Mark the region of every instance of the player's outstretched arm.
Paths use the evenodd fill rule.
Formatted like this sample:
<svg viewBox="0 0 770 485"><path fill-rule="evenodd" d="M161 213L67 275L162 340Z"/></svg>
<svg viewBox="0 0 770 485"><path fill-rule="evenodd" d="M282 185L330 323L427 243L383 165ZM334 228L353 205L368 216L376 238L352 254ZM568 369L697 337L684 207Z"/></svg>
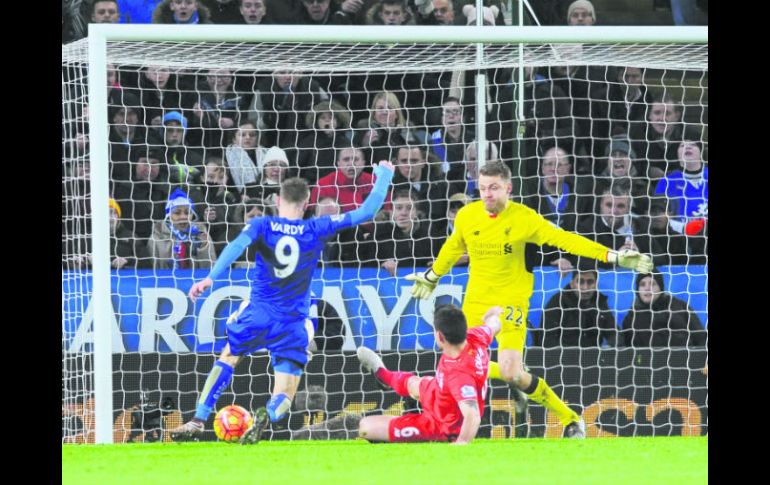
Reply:
<svg viewBox="0 0 770 485"><path fill-rule="evenodd" d="M188 294L189 298L194 302L213 284L213 280L219 277L245 250L253 241L251 237L243 231L238 237L229 243L223 250L207 277L193 285Z"/></svg>
<svg viewBox="0 0 770 485"><path fill-rule="evenodd" d="M372 219L386 199L389 187L394 174L394 168L391 162L384 160L376 164L373 172L376 179L373 189L361 206L349 213L352 226Z"/></svg>
<svg viewBox="0 0 770 485"><path fill-rule="evenodd" d="M452 445L464 445L470 443L475 437L481 424L481 416L477 401L475 400L466 400L459 402L459 407L463 416L463 423L457 439Z"/></svg>
<svg viewBox="0 0 770 485"><path fill-rule="evenodd" d="M482 318L482 320L486 326L490 327L493 332L493 336L500 332L502 325L500 318L500 314L501 314L503 310L500 306L494 306L487 311Z"/></svg>

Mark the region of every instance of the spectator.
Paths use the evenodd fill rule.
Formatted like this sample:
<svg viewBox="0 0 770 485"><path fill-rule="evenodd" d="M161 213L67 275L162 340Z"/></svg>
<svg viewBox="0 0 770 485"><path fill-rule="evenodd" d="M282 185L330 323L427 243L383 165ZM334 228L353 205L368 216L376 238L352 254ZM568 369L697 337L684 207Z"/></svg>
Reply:
<svg viewBox="0 0 770 485"><path fill-rule="evenodd" d="M152 234L152 227L155 221L160 221L164 216L164 210L170 191L169 175L167 165L162 162L162 156L158 150L144 148L134 152L132 177L128 182L117 184L114 193L114 197L120 205L124 215L123 219L127 226L139 239L146 242Z"/></svg>
<svg viewBox="0 0 770 485"><path fill-rule="evenodd" d="M231 4L239 4L238 16L234 21L226 23L245 24L254 25L271 23L269 18L267 16L267 10L265 0L232 0Z"/></svg>
<svg viewBox="0 0 770 485"><path fill-rule="evenodd" d="M365 23L369 25L414 25L415 21L408 8L406 0L380 0L373 3L366 13Z"/></svg>
<svg viewBox="0 0 770 485"><path fill-rule="evenodd" d="M312 107L323 101L329 101L329 95L316 81L302 73L279 70L274 72L271 77L262 81L259 88L260 94L253 107L266 131L265 136L265 143L272 143L284 149L294 149L297 145L298 137L305 134L305 130L309 130L313 127L305 125L306 115L312 113Z"/></svg>
<svg viewBox="0 0 770 485"><path fill-rule="evenodd" d="M634 150L639 158L640 173L656 181L670 171L670 167L677 159L677 150L682 134L682 127L681 123L682 109L679 103L669 94L657 94L652 97L651 104L647 105L646 122L632 125L630 135Z"/></svg>
<svg viewBox="0 0 770 485"><path fill-rule="evenodd" d="M580 269L574 269L569 285L551 297L544 309L542 319L543 340L542 346L546 348L567 347L593 348L598 347L616 347L618 329L612 312L608 306L608 297L597 290L598 273L594 265L588 266L583 264L582 257L578 264Z"/></svg>
<svg viewBox="0 0 770 485"><path fill-rule="evenodd" d="M578 228L578 216L585 213L581 208L586 204L585 197L576 193L574 178L572 174L572 158L565 149L557 144L546 149L541 158L540 181L539 188L537 193L525 199L525 204L536 211L554 225L568 231L573 232ZM576 258L564 253L554 246L544 245L538 249L534 265L548 265L557 267L563 276L574 269L573 262Z"/></svg>
<svg viewBox="0 0 770 485"><path fill-rule="evenodd" d="M625 134L613 136L606 150L606 157L607 161L605 167L596 177L588 176L583 176L579 178L577 190L581 193L598 195L618 184L630 189L632 200L632 212L637 215L644 216L648 213L649 198L652 192L652 186L649 178L639 175L639 170L636 164L636 155ZM579 212L591 212L593 205L593 198L585 198L591 201L580 205Z"/></svg>
<svg viewBox="0 0 770 485"><path fill-rule="evenodd" d="M565 149L557 144L546 149L541 157L540 174L540 181L538 193L528 198L526 204L555 225L573 233L577 226L577 215L583 211L578 211L578 198L574 186L574 180L571 176L572 170L572 162L571 157Z"/></svg>
<svg viewBox="0 0 770 485"><path fill-rule="evenodd" d="M356 125L359 129L354 138L355 146L371 147L371 160L391 160L395 158L397 151L400 146L425 144L426 138L425 132L421 130L415 130L409 126L400 102L395 94L389 91L381 91L375 95L370 107L370 115L368 120L362 120Z"/></svg>
<svg viewBox="0 0 770 485"><path fill-rule="evenodd" d="M464 16L456 14L456 7L453 0L431 0L432 9L428 14L423 17L422 23L428 25L466 25L466 20Z"/></svg>
<svg viewBox="0 0 770 485"><path fill-rule="evenodd" d="M650 247L653 259L653 263L657 266L697 264L707 264L706 249L706 243L707 239L704 234L686 235L674 229L674 227L681 228L681 222L676 218L675 205L667 196L657 196L652 198L650 205L647 230L650 236Z"/></svg>
<svg viewBox="0 0 770 485"><path fill-rule="evenodd" d="M450 190L451 193L463 193L473 198L479 198L478 180L479 168L477 161L477 143L474 139L466 147L463 165L457 164L462 167L463 171L459 173L456 171L447 177L452 186ZM495 143L488 141L486 143L486 162L495 161L499 161L499 152Z"/></svg>
<svg viewBox="0 0 770 485"><path fill-rule="evenodd" d="M165 219L154 224L152 235L148 243L148 250L152 256L155 269L181 269L210 268L217 256L204 225L196 222L197 218L192 200L181 190L177 189L170 195L165 208Z"/></svg>
<svg viewBox="0 0 770 485"><path fill-rule="evenodd" d="M151 65L143 68L139 79L134 88L127 88L127 90L136 96L145 112L140 124L159 126L165 113L169 111L180 111L191 108L194 101L189 94L182 95L176 75L171 73L170 69L165 66Z"/></svg>
<svg viewBox="0 0 770 485"><path fill-rule="evenodd" d="M551 67L547 72L554 85L558 86L571 102L570 116L574 121L573 133L575 144L569 151L576 157L574 170L576 174L597 174L600 169L592 165L593 157L600 157L605 151L605 140L609 138L609 126L608 81L615 78L614 69L604 66L569 65ZM568 26L591 26L596 24L597 18L593 5L588 0L577 0L568 7L567 16ZM557 54L566 57L581 57L582 45L578 44L557 46Z"/></svg>
<svg viewBox="0 0 770 485"><path fill-rule="evenodd" d="M245 121L239 125L233 137L232 143L225 149L225 161L231 176L234 187L238 190L239 194L243 194L247 187L256 185L261 170L263 166L266 149L260 146L260 135L253 122Z"/></svg>
<svg viewBox="0 0 770 485"><path fill-rule="evenodd" d="M353 18L363 5L363 0L346 0L340 5L334 4L329 0L302 0L302 5L297 14L295 23L311 25L348 25L352 24Z"/></svg>
<svg viewBox="0 0 770 485"><path fill-rule="evenodd" d="M313 129L302 136L298 143L297 165L299 169L299 176L307 181L311 186L315 184L317 180L335 171L335 151L346 146L350 146L350 140L346 134L350 132L351 115L341 104L334 101L324 101L315 105L312 111L306 114L305 125Z"/></svg>
<svg viewBox="0 0 770 485"><path fill-rule="evenodd" d="M590 26L596 24L596 16L593 4L587 0L576 0L569 5L567 13L568 25L571 26Z"/></svg>
<svg viewBox="0 0 770 485"><path fill-rule="evenodd" d="M240 232L236 226L236 212L235 207L241 202L237 191L230 189L227 171L224 166L221 157L211 156L207 160L205 167L205 176L204 199L205 207L203 220L207 225L209 235L217 254Z"/></svg>
<svg viewBox="0 0 770 485"><path fill-rule="evenodd" d="M435 218L431 220L431 227L429 231L433 247L433 254L437 254L447 238L454 230L454 224L458 211L473 200L463 193L455 193L449 197L445 217L441 218ZM455 266L467 266L469 259L467 253L461 256L455 264Z"/></svg>
<svg viewBox="0 0 770 485"><path fill-rule="evenodd" d="M251 187L246 187L246 194L251 198L256 198L262 201L266 209L272 212L277 211L276 203L276 199L280 192L280 184L288 176L289 164L285 151L276 146L272 146L265 154L263 158L264 162L261 175L256 185Z"/></svg>
<svg viewBox="0 0 770 485"><path fill-rule="evenodd" d="M466 145L476 138L472 125L463 123L463 108L458 98L448 96L442 104L442 127L432 133L430 139L432 152L436 154L442 162L443 171L447 173L448 181L461 181L465 179L465 169L464 165Z"/></svg>
<svg viewBox="0 0 770 485"><path fill-rule="evenodd" d="M343 213L360 207L373 188L374 178L370 173L364 170L365 162L363 150L359 148L351 147L339 150L337 154L337 170L318 180L317 186L312 189L310 201L311 206L324 197L330 197L337 201ZM383 208L387 211L390 207L390 194L387 195Z"/></svg>
<svg viewBox="0 0 770 485"><path fill-rule="evenodd" d="M638 224L633 223L631 215L631 197L627 187L616 186L603 192L597 199L597 206L594 214L579 221L578 226L578 232L587 237L614 250L630 249L643 253L649 253L649 237L642 232ZM601 268L611 268L612 264L599 262Z"/></svg>
<svg viewBox="0 0 770 485"><path fill-rule="evenodd" d="M416 146L405 146L398 149L395 165L396 169L392 183L394 190L404 189L412 192L416 201L418 211L427 219L442 218L446 212L446 201L449 195L449 186L438 164L429 164L426 160L424 149Z"/></svg>
<svg viewBox="0 0 770 485"><path fill-rule="evenodd" d="M243 18L241 14L243 11L243 0L199 0L201 4L205 6L209 10L211 23L216 24L239 24L243 23ZM248 3L254 3L263 2L263 0L244 0Z"/></svg>
<svg viewBox="0 0 770 485"><path fill-rule="evenodd" d="M371 237L366 230L362 230L360 225L340 231L331 239L327 240L319 260L323 266L328 266L339 267L345 265L349 265L358 264L358 249L359 243ZM338 215L341 213L339 205L335 199L331 197L321 197L315 207L314 215L317 217L324 215Z"/></svg>
<svg viewBox="0 0 770 485"><path fill-rule="evenodd" d="M518 144L520 148L516 150L513 139L509 142L501 142L501 159L521 158L520 172L525 193L534 195L538 190L539 156L546 147L541 147L541 140L567 139L573 136L573 122L570 117L571 103L560 87L547 77L548 71L544 68L537 69L525 66L524 111L524 124L523 143ZM518 100L513 88L516 84L511 77L499 87L499 114L501 133L516 133L520 125L516 123ZM570 140L571 146L560 143L570 154L574 147L574 141ZM510 138L507 134L500 138Z"/></svg>
<svg viewBox="0 0 770 485"><path fill-rule="evenodd" d="M697 315L686 302L664 291L664 283L662 275L657 271L650 274L637 274L635 287L636 293L633 305L622 321L621 340L626 347L644 348L699 347L706 345L706 331Z"/></svg>
<svg viewBox="0 0 770 485"><path fill-rule="evenodd" d="M197 128L196 140L200 139L205 147L220 148L226 144L227 136L232 129L239 125L241 113L249 106L250 98L237 93L234 88L233 73L230 69L209 69L204 80L198 87L198 101L193 104L194 124Z"/></svg>
<svg viewBox="0 0 770 485"><path fill-rule="evenodd" d="M236 235L240 233L244 225L248 224L253 218L265 215L277 215L266 211L260 199L244 197L241 203L235 208L237 225ZM256 258L258 253L258 249L257 245L250 245L237 261L233 265L233 267L245 269L254 267Z"/></svg>
<svg viewBox="0 0 770 485"><path fill-rule="evenodd" d="M684 232L684 224L695 219L708 218L708 169L703 160L703 146L700 133L694 130L686 130L677 149L678 158L681 169L671 172L656 185L655 194L665 195L674 202L675 212L682 228L679 232Z"/></svg>
<svg viewBox="0 0 770 485"><path fill-rule="evenodd" d="M108 118L110 122L109 144L110 154L110 180L112 184L112 191L116 190L116 185L130 181L132 172L129 159L135 158L133 152L139 149L139 144L147 143L146 132L140 121L143 117L143 111L138 99L133 95L123 90L112 89L109 94L108 103Z"/></svg>
<svg viewBox="0 0 770 485"><path fill-rule="evenodd" d="M120 205L113 199L109 199L110 215L110 242L111 268L118 269L147 268L151 265L145 244L137 240L133 233L125 227L122 221L122 211Z"/></svg>
<svg viewBox="0 0 770 485"><path fill-rule="evenodd" d="M154 10L152 16L152 23L167 24L208 24L212 23L209 9L197 0L163 0Z"/></svg>
<svg viewBox="0 0 770 485"><path fill-rule="evenodd" d="M91 23L119 23L121 14L117 0L95 0L92 5L90 19Z"/></svg>
<svg viewBox="0 0 770 485"><path fill-rule="evenodd" d="M170 111L163 116L163 138L165 142L164 159L169 168L170 182L180 184L201 184L203 175L203 156L199 151L186 146L185 141L188 125L187 119L178 111Z"/></svg>
<svg viewBox="0 0 770 485"><path fill-rule="evenodd" d="M428 224L420 220L417 210L417 200L409 190L402 189L394 192L392 203L393 208L390 221L377 223L374 237L365 244L361 245L359 253L361 262L370 262L374 260L377 265L384 269L392 276L396 276L398 267L407 268L425 267L432 261L433 255L432 245L428 232Z"/></svg>
<svg viewBox="0 0 770 485"><path fill-rule="evenodd" d="M617 82L610 85L608 95L610 105L609 112L612 136L631 133L631 127L643 123L647 107L652 101L652 96L644 82L645 71L643 68L627 66L617 71Z"/></svg>

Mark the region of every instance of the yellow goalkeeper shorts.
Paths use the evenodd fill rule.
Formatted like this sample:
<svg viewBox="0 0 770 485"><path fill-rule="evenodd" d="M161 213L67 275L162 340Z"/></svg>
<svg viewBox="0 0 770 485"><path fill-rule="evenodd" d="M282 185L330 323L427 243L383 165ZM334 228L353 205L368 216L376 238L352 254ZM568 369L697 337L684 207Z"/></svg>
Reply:
<svg viewBox="0 0 770 485"><path fill-rule="evenodd" d="M511 302L506 303L498 302L494 304L469 303L463 305L462 310L466 317L468 328L482 325L484 323L482 319L484 315L492 306L499 305L503 310L501 317L502 328L496 337L498 344L498 349L503 350L516 350L522 353L526 341L528 304L515 303Z"/></svg>

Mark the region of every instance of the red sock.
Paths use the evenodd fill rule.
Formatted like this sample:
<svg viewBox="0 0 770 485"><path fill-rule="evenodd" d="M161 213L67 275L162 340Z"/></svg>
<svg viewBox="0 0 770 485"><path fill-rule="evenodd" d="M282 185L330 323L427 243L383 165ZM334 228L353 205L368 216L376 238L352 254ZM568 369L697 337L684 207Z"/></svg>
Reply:
<svg viewBox="0 0 770 485"><path fill-rule="evenodd" d="M392 388L395 392L401 396L407 397L410 395L408 390L407 381L411 377L415 374L407 372L391 371L383 367L382 367L376 371L375 375L378 379Z"/></svg>

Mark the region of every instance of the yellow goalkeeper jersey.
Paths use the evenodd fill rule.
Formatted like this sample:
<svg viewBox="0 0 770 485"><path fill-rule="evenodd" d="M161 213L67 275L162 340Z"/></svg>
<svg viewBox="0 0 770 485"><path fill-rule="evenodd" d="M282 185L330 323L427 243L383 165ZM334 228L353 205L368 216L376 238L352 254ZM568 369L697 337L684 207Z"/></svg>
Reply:
<svg viewBox="0 0 770 485"><path fill-rule="evenodd" d="M468 282L463 305L478 303L493 305L502 300L527 302L533 293L534 275L525 269L525 243L549 244L575 255L593 258L605 262L609 248L581 236L559 228L525 205L508 201L504 210L496 216L489 215L481 200L465 205L457 214L453 233L443 245L433 266L433 271L440 276L448 273L460 256L467 251L470 261Z"/></svg>

